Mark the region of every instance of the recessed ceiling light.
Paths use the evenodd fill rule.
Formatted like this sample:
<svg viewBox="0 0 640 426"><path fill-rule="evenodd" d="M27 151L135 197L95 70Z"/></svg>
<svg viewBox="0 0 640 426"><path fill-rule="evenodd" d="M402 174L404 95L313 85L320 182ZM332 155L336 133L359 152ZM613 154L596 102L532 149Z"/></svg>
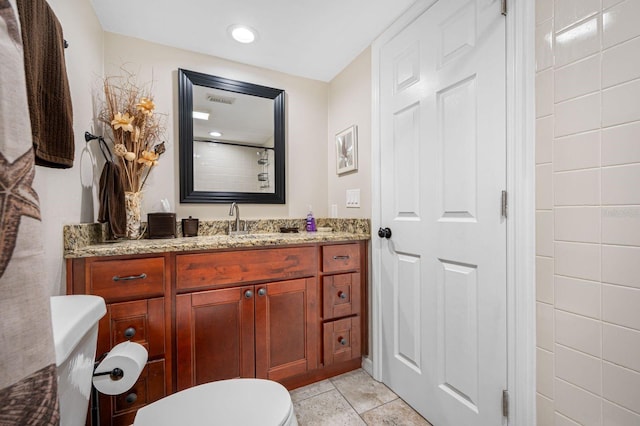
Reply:
<svg viewBox="0 0 640 426"><path fill-rule="evenodd" d="M257 31L250 27L243 25L233 25L228 28L229 33L233 39L241 43L247 44L255 41L257 37Z"/></svg>
<svg viewBox="0 0 640 426"><path fill-rule="evenodd" d="M197 111L193 111L193 117L194 119L207 120L209 119L209 113L201 112Z"/></svg>
<svg viewBox="0 0 640 426"><path fill-rule="evenodd" d="M218 137L222 136L222 133L218 131L213 131L209 132L209 135L213 137Z"/></svg>

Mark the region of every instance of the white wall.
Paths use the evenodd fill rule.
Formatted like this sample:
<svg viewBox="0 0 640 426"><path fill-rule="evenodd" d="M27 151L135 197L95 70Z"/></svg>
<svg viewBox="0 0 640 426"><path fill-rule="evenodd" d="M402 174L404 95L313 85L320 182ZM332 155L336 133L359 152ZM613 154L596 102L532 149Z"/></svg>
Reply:
<svg viewBox="0 0 640 426"><path fill-rule="evenodd" d="M74 115L75 157L74 167L70 169L51 169L37 166L34 186L39 195L43 228L43 235L45 254L45 265L37 265L45 269L47 282L52 294L60 294L65 292L65 268L63 256L62 228L64 224L87 222L93 222L97 214L97 182L99 178L99 172L95 166L95 147L87 150L83 135L86 130L93 130L94 107L91 94L96 80L103 72L103 32L90 2L83 0L48 0L62 25L65 39L69 42L69 47L65 52Z"/></svg>
<svg viewBox="0 0 640 426"><path fill-rule="evenodd" d="M614 425L627 426L640 425L640 209L640 1L636 0L536 0L536 7L536 96L536 195L537 241L536 245L537 295L537 403L538 425Z"/></svg>
<svg viewBox="0 0 640 426"><path fill-rule="evenodd" d="M328 205L338 204L338 217L363 218L371 217L371 79L371 48L369 47L357 57L338 75L329 83L328 128L327 170L328 184ZM358 125L358 171L339 176L336 172L336 156L335 135L352 125ZM360 189L360 208L346 208L346 189Z"/></svg>
<svg viewBox="0 0 640 426"><path fill-rule="evenodd" d="M169 198L179 218L191 215L201 219L228 218L229 205L179 204L179 195L177 101L177 69L181 68L286 90L286 205L241 205L241 217L249 218L305 217L308 204L313 204L316 216L327 216L327 162L325 144L327 133L327 83L293 76L184 50L169 47L111 33L105 33L105 47L104 52L105 74L117 74L123 64L137 73L140 82L154 80L154 92L156 111L168 113L167 128L168 141L167 151L163 156L157 169L152 172L145 190L143 204L143 213L159 209L159 199Z"/></svg>

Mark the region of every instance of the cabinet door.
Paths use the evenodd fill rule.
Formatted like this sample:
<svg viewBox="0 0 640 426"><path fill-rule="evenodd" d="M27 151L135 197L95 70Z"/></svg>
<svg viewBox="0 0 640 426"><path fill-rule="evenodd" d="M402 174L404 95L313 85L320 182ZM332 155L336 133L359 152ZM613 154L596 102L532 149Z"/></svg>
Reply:
<svg viewBox="0 0 640 426"><path fill-rule="evenodd" d="M304 373L317 367L319 346L318 326L317 286L315 278L308 278L256 285L256 377L278 380Z"/></svg>
<svg viewBox="0 0 640 426"><path fill-rule="evenodd" d="M100 321L98 339L97 357L109 351L113 346L128 340L141 344L147 349L150 360L163 357L165 353L165 323L164 298L107 304L107 313Z"/></svg>
<svg viewBox="0 0 640 426"><path fill-rule="evenodd" d="M141 373L139 378L130 390L120 395L111 396L100 394L100 410L101 426L127 426L132 424L136 414L137 410L147 404L157 401L167 395L165 384L165 359L148 362ZM166 374L171 374L168 370Z"/></svg>
<svg viewBox="0 0 640 426"><path fill-rule="evenodd" d="M254 318L254 304L253 285L235 288L207 291L176 296L177 391L182 390L192 386L217 380L241 377L255 377Z"/></svg>
<svg viewBox="0 0 640 426"><path fill-rule="evenodd" d="M348 316L360 313L361 302L360 297L360 292L361 278L360 273L345 274L326 276L323 277L323 319L325 320Z"/></svg>
<svg viewBox="0 0 640 426"><path fill-rule="evenodd" d="M323 325L324 341L324 364L327 366L337 363L361 357L361 346L360 337L361 333L360 324L360 316L328 322Z"/></svg>

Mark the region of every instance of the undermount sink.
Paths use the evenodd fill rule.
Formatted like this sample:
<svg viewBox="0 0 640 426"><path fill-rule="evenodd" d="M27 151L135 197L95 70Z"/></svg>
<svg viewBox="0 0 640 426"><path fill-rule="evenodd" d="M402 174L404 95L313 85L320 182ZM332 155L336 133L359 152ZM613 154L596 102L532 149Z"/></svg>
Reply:
<svg viewBox="0 0 640 426"><path fill-rule="evenodd" d="M245 236L250 235L247 230L242 231L229 231L229 234L227 235L234 237L241 236Z"/></svg>
<svg viewBox="0 0 640 426"><path fill-rule="evenodd" d="M228 236L238 239L256 239L263 238L268 234L262 233L250 233L247 231L241 231L237 232L231 232Z"/></svg>

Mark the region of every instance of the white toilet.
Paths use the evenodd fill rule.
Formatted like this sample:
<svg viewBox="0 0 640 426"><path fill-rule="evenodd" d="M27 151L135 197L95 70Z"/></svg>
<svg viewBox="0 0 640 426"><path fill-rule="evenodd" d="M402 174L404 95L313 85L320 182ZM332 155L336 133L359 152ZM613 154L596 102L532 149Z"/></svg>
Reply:
<svg viewBox="0 0 640 426"><path fill-rule="evenodd" d="M298 426L289 392L280 383L259 379L230 379L200 385L176 393L144 407L138 410L133 426L168 426L181 425L188 426L203 425L248 426Z"/></svg>
<svg viewBox="0 0 640 426"><path fill-rule="evenodd" d="M71 296L55 296L50 298L53 331L58 379L58 392L60 404L61 426L79 426L85 424L92 384L92 378L97 341L98 322L106 312L105 302L101 297L86 295L75 295Z"/></svg>
<svg viewBox="0 0 640 426"><path fill-rule="evenodd" d="M289 392L277 382L258 379L230 379L199 385L168 396L144 407L139 410L134 421L135 426L191 425L260 426L298 426ZM97 340L98 321L106 312L104 300L96 295L52 296L51 301L53 330L58 370L58 391L60 399L61 426L84 425L89 401Z"/></svg>

